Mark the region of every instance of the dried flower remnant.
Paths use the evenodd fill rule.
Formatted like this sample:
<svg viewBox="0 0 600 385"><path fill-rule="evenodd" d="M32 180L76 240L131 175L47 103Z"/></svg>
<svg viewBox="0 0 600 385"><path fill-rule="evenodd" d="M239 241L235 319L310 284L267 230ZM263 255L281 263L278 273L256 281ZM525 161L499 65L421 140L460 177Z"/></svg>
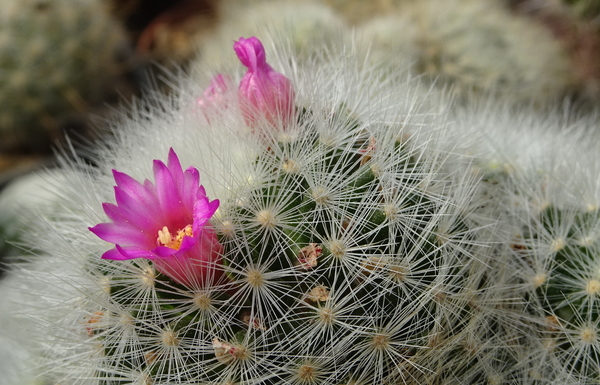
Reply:
<svg viewBox="0 0 600 385"><path fill-rule="evenodd" d="M115 244L115 248L111 249L103 254L102 259L123 260L138 258L151 259L158 271L168 276L176 282L186 286L203 286L219 277L221 272L218 268L221 258L222 248L209 221L219 206L219 200L208 201L204 187L199 184L200 178L198 170L192 166L184 172L175 152L171 149L169 153L167 166L161 161L155 159L153 168L155 183L145 180L143 184L124 173L114 170L116 204L103 203L103 209L112 222L99 224L89 229L101 239Z"/></svg>
<svg viewBox="0 0 600 385"><path fill-rule="evenodd" d="M309 303L313 303L324 302L331 299L329 288L323 285L318 285L310 290L306 295L306 299Z"/></svg>
<svg viewBox="0 0 600 385"><path fill-rule="evenodd" d="M316 243L311 243L307 246L303 247L300 251L298 255L298 259L299 265L302 269L310 270L318 265L318 259L321 255L323 250L322 246Z"/></svg>
<svg viewBox="0 0 600 385"><path fill-rule="evenodd" d="M238 344L232 344L228 342L221 341L217 338L213 338L212 344L216 357L219 362L223 364L230 364L237 360L244 360L249 358L250 353L247 348Z"/></svg>

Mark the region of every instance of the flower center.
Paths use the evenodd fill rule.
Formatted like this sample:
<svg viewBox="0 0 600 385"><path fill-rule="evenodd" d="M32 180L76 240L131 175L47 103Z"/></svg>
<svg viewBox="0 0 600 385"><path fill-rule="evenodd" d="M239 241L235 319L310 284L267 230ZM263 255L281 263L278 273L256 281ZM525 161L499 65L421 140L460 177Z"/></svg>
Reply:
<svg viewBox="0 0 600 385"><path fill-rule="evenodd" d="M167 226L164 226L158 233L157 243L160 245L166 246L173 249L178 250L180 249L184 236L193 236L192 225L188 225L174 234L171 234Z"/></svg>

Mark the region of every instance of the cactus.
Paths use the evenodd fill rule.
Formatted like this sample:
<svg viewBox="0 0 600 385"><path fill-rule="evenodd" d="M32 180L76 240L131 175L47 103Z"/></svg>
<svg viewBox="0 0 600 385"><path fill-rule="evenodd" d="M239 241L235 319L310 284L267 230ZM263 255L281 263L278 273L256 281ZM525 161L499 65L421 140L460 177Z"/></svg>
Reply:
<svg viewBox="0 0 600 385"><path fill-rule="evenodd" d="M583 383L597 383L600 379L600 343L599 290L600 274L598 258L600 254L598 231L600 224L600 212L597 205L597 196L591 201L581 190L568 197L562 195L570 187L553 178L557 173L550 173L551 178L529 180L530 187L525 191L519 175L506 184L514 189L508 196L514 203L508 210L513 227L511 248L513 253L532 267L526 278L529 285L529 295L541 305L544 319L543 328L547 349L558 356L564 366L563 370Z"/></svg>
<svg viewBox="0 0 600 385"><path fill-rule="evenodd" d="M16 301L23 300L18 291L19 289L25 291L18 281L18 277L14 276L5 278L0 281L0 291L4 295L0 299L0 366L2 383L6 385L45 385L43 382L35 378L34 368L36 364L35 356L32 353L31 339L26 330L34 326L28 323L26 327L24 319L17 317L15 313L15 307L12 301Z"/></svg>
<svg viewBox="0 0 600 385"><path fill-rule="evenodd" d="M536 114L526 109L517 110L496 105L493 109L488 106L477 112L470 108L458 114L458 125L473 128L474 132L486 138L489 145L484 147L478 157L481 163L477 167L483 178L483 190L492 198L494 215L501 217L505 230L501 240L505 253L513 255L514 260L521 260L523 265L516 276L520 276L523 289L522 297L529 300L532 320L536 320L544 344L539 354L553 355L558 358L565 383L590 384L599 381L600 353L597 281L600 277L599 262L600 197L597 178L599 172L597 158L600 140L594 127L597 117L546 111L542 114Z"/></svg>
<svg viewBox="0 0 600 385"><path fill-rule="evenodd" d="M465 96L474 93L498 93L517 103L536 103L543 104L561 98L572 90L575 84L575 75L570 65L567 53L545 28L510 13L499 4L483 0L435 0L408 2L400 7L397 12L375 18L362 24L359 29L369 47L374 52L373 59L394 66L403 67L410 63L416 73L428 75L432 80L442 85L451 84L460 96Z"/></svg>
<svg viewBox="0 0 600 385"><path fill-rule="evenodd" d="M124 35L111 19L98 1L92 0L67 1L63 0L32 0L22 1L8 0L0 4L0 87L2 91L0 98L0 152L18 149L37 150L46 150L52 141L61 137L60 126L61 119L77 113L87 112L89 105L102 101L106 91L106 82L117 74L117 50L124 41Z"/></svg>
<svg viewBox="0 0 600 385"><path fill-rule="evenodd" d="M540 255L535 255L532 259L538 266L538 271L534 278L537 293L547 313L549 339L566 364L566 370L586 382L596 382L600 380L600 320L599 313L600 275L598 257L600 253L597 231L600 221L600 214L595 206L582 211L579 207L558 207L550 204L535 217L529 226L538 231L536 236L524 235L525 253L529 250L549 249L543 260Z"/></svg>
<svg viewBox="0 0 600 385"><path fill-rule="evenodd" d="M516 271L519 261L498 252L495 237L496 227L468 158L453 151L444 134L451 135L445 113L428 109L412 83L389 74L377 75L365 62L331 50L302 65L282 52L267 65L262 46L256 39L240 39L237 54L248 69L236 91L233 79L240 79L239 71L219 76L205 93L186 77L176 95L148 101L119 123L116 137L95 151L96 168L74 160L65 163L69 177L59 193L62 210L33 223L26 234L44 256L23 267L20 279L28 289L23 311L36 321L29 338L42 342L39 371L51 384L166 384L170 383L229 384L350 384L493 383L536 382L530 373L537 369L547 379L559 379L553 356L541 357L542 334L530 319Z"/></svg>

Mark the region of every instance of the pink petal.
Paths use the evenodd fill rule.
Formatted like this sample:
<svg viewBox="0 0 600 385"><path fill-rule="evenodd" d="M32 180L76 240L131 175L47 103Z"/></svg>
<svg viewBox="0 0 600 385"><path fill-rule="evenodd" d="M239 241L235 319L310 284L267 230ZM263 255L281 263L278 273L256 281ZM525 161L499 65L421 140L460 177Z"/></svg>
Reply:
<svg viewBox="0 0 600 385"><path fill-rule="evenodd" d="M124 260L131 259L123 255L115 248L109 250L104 253L103 254L101 258L103 259L116 260Z"/></svg>
<svg viewBox="0 0 600 385"><path fill-rule="evenodd" d="M198 191L200 178L198 170L190 166L184 173L184 187L181 193L183 199L183 203L186 209L192 211L194 203L196 199L196 192Z"/></svg>
<svg viewBox="0 0 600 385"><path fill-rule="evenodd" d="M170 248L166 246L159 246L151 250L157 256L162 258L171 256L177 253L180 250L177 250Z"/></svg>
<svg viewBox="0 0 600 385"><path fill-rule="evenodd" d="M255 71L261 69L269 69L270 67L266 62L266 54L262 43L255 37L251 37L247 39L241 37L238 41L234 43L234 49L241 63L251 71Z"/></svg>
<svg viewBox="0 0 600 385"><path fill-rule="evenodd" d="M178 157L171 147L169 151L168 158L167 167L172 177L177 189L180 194L184 191L184 177L182 168Z"/></svg>
<svg viewBox="0 0 600 385"><path fill-rule="evenodd" d="M137 212L134 212L124 207L122 208L110 203L103 203L102 206L109 219L118 224L131 226L143 231L155 232L153 230L160 228L160 222L156 222L156 217L151 217L147 215L141 215Z"/></svg>
<svg viewBox="0 0 600 385"><path fill-rule="evenodd" d="M156 197L151 194L146 187L139 182L128 175L115 170L113 170L113 175L118 186L120 190L121 190L136 201L143 205L152 206L156 204Z"/></svg>
<svg viewBox="0 0 600 385"><path fill-rule="evenodd" d="M134 259L139 258L154 259L158 257L149 250L133 247L123 247L117 244L116 243L115 248L125 257L122 259Z"/></svg>
<svg viewBox="0 0 600 385"><path fill-rule="evenodd" d="M188 250L194 246L197 242L197 237L193 237L185 236L184 237L180 246L179 251L180 252L184 252Z"/></svg>
<svg viewBox="0 0 600 385"><path fill-rule="evenodd" d="M117 244L123 244L129 246L147 247L150 244L152 244L152 235L130 226L112 223L101 223L89 229L91 231L100 238L105 241Z"/></svg>
<svg viewBox="0 0 600 385"><path fill-rule="evenodd" d="M104 203L103 202L102 207L108 218L114 222L119 222L117 223L125 222L126 220L123 216L121 211L118 206L115 205L111 203Z"/></svg>
<svg viewBox="0 0 600 385"><path fill-rule="evenodd" d="M170 227L175 227L182 228L191 222L191 213L186 211L175 182L168 168L160 161L154 161L154 172L160 208L167 222L166 225Z"/></svg>
<svg viewBox="0 0 600 385"><path fill-rule="evenodd" d="M193 229L193 234L197 234L201 229L209 220L214 214L218 208L220 203L219 200L214 200L211 202L209 202L207 197L199 197L194 206L194 217L192 229Z"/></svg>
<svg viewBox="0 0 600 385"><path fill-rule="evenodd" d="M150 180L146 179L144 181L144 186L147 190L154 198L158 199L158 198L155 186L154 185Z"/></svg>
<svg viewBox="0 0 600 385"><path fill-rule="evenodd" d="M154 205L145 205L136 200L118 187L114 187L117 204L122 216L134 225L139 228L148 230L160 228L164 227L165 219L161 210L160 209L159 201L157 199Z"/></svg>

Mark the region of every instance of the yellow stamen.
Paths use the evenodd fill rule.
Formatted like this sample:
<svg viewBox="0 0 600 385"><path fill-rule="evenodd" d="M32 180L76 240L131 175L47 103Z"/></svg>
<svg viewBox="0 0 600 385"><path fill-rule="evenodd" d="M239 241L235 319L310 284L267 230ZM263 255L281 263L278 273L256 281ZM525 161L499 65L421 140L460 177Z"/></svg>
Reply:
<svg viewBox="0 0 600 385"><path fill-rule="evenodd" d="M179 231L174 235L170 233L169 229L165 226L160 230L158 232L157 244L161 245L166 246L173 249L178 250L180 249L184 236L192 236L193 234L192 225L188 225Z"/></svg>

